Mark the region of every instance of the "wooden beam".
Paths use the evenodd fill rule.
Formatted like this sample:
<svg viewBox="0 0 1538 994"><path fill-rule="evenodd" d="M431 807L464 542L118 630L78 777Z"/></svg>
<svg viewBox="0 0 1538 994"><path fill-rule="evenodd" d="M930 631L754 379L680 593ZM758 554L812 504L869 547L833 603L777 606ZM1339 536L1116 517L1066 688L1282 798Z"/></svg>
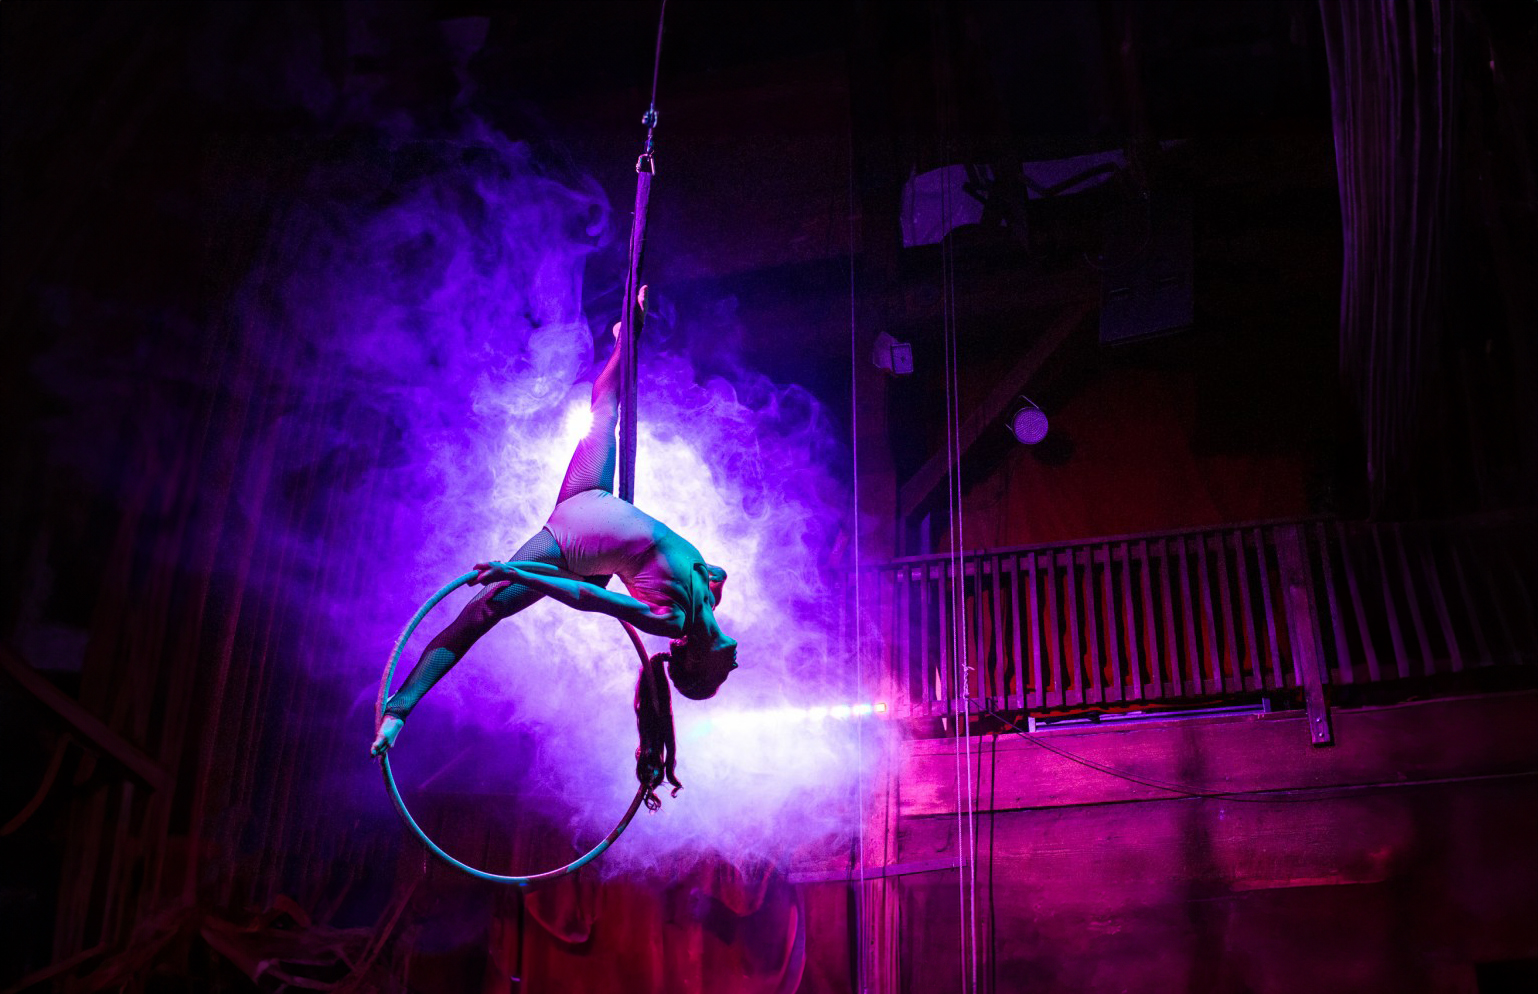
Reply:
<svg viewBox="0 0 1538 994"><path fill-rule="evenodd" d="M0 669L9 675L24 689L70 724L90 745L121 764L137 779L157 791L170 787L172 780L168 772L136 746L123 737L69 696L55 686L19 657L8 647L0 646Z"/></svg>
<svg viewBox="0 0 1538 994"><path fill-rule="evenodd" d="M1090 306L1081 304L1071 307L1051 326L1034 341L1024 354L960 426L958 459L964 456L985 430L1003 414L1006 408L1023 390L1030 380L1085 319L1091 310ZM910 516L923 504L945 476L948 468L947 453L942 451L932 455L899 492L899 516L904 519Z"/></svg>
<svg viewBox="0 0 1538 994"><path fill-rule="evenodd" d="M1194 794L1259 795L1291 791L1407 787L1450 780L1538 776L1538 691L1521 691L1473 697L1440 699L1381 707L1337 710L1332 717L1341 744L1331 749L1314 748L1307 733L1308 715L1302 711L1139 719L1016 735L974 738L967 747L983 754L973 790L976 813L1166 800ZM952 737L909 741L903 745L898 773L901 834L907 839L915 817L941 816L954 819L957 810L956 755L963 745ZM921 855L917 848L899 852L893 861Z"/></svg>
<svg viewBox="0 0 1538 994"><path fill-rule="evenodd" d="M957 857L940 858L883 865L825 871L791 872L787 880L792 884L835 882L853 882L889 878L906 875L957 869L962 867L962 860Z"/></svg>

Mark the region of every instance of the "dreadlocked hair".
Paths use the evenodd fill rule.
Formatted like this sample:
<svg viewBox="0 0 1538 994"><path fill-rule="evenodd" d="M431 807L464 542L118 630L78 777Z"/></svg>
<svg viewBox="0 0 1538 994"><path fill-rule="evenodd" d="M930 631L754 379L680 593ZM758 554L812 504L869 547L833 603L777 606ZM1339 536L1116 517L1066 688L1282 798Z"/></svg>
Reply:
<svg viewBox="0 0 1538 994"><path fill-rule="evenodd" d="M640 743L636 752L636 775L645 792L644 803L649 811L657 811L662 804L655 791L665 781L673 786L671 796L675 796L682 786L675 773L676 750L670 691L666 668L669 657L667 653L658 653L651 656L643 666L638 679L634 702Z"/></svg>

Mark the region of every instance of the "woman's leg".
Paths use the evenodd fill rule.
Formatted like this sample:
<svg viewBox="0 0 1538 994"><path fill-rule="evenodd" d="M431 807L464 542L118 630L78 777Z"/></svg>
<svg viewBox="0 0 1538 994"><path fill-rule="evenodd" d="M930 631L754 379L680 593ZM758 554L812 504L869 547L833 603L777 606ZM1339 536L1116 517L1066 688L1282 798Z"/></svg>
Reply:
<svg viewBox="0 0 1538 994"><path fill-rule="evenodd" d="M557 504L578 493L593 489L613 492L617 461L617 443L615 431L618 419L617 407L611 412L595 402L592 414L592 423L587 433L577 444L558 492Z"/></svg>
<svg viewBox="0 0 1538 994"><path fill-rule="evenodd" d="M617 460L617 446L616 431L619 414L620 371L622 363L628 360L629 345L620 334L620 325L615 325L617 345L594 382L591 398L591 424L587 433L577 445L558 493L557 504L578 493L592 489L613 491Z"/></svg>
<svg viewBox="0 0 1538 994"><path fill-rule="evenodd" d="M500 620L517 613L544 596L523 584L513 583L499 588L487 588L467 604L456 618L429 643L399 691L390 698L385 709L386 713L405 719L427 691L464 656L471 646ZM512 560L541 562L566 569L566 561L550 532L542 529L514 553Z"/></svg>

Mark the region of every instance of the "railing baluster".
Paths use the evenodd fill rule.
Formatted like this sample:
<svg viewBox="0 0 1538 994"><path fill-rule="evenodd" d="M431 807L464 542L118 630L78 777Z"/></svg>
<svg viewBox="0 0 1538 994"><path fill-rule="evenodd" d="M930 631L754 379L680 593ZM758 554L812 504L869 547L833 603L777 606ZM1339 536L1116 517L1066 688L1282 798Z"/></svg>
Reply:
<svg viewBox="0 0 1538 994"><path fill-rule="evenodd" d="M1188 559L1188 538L1183 536L1176 539L1178 552L1179 572L1179 585L1185 640L1184 646L1187 657L1184 661L1185 683L1189 693L1200 695L1205 692L1202 676L1200 647L1197 635Z"/></svg>
<svg viewBox="0 0 1538 994"><path fill-rule="evenodd" d="M1047 684L1043 661L1043 636L1040 614L1040 600L1036 594L1036 570L1037 554L1033 551L1026 555L1026 593L1028 609L1029 635L1033 685L1026 705L1036 710L1045 705Z"/></svg>
<svg viewBox="0 0 1538 994"><path fill-rule="evenodd" d="M1409 660L1403 642L1389 577L1390 572L1381 537L1382 526L1369 526L1377 556L1386 620L1394 652L1396 669L1399 677L1406 678L1410 675L1409 668Z"/></svg>
<svg viewBox="0 0 1538 994"><path fill-rule="evenodd" d="M961 572L953 581L957 599L952 603L953 610L956 614L956 637L951 671L954 675L954 684L952 689L953 707L959 713L966 698L971 696L971 671L974 665L973 632L975 627L971 602L968 597L968 577L966 569L966 561L963 556L956 563Z"/></svg>
<svg viewBox="0 0 1538 994"><path fill-rule="evenodd" d="M1009 708L1009 687L1007 662L1005 652L1003 612L1001 598L1001 582L1002 558L996 554L991 557L992 582L991 589L992 623L994 638L994 679L993 696L1000 708Z"/></svg>
<svg viewBox="0 0 1538 994"><path fill-rule="evenodd" d="M1072 680L1065 687L1066 703L1083 703L1085 699L1082 665L1083 653L1080 640L1078 578L1078 567L1076 551L1070 547L1065 554L1067 569L1064 586L1066 619L1068 627L1069 644L1063 673Z"/></svg>
<svg viewBox="0 0 1538 994"><path fill-rule="evenodd" d="M1356 617L1362 653L1366 661L1369 680L1376 682L1381 679L1380 665L1363 606L1357 570L1354 565L1351 549L1351 537L1340 523L1336 523L1334 530L1338 541L1344 573L1353 611Z"/></svg>
<svg viewBox="0 0 1538 994"><path fill-rule="evenodd" d="M906 568L889 571L891 601L887 624L882 630L888 632L901 632L900 643L887 647L892 659L889 670L879 678L877 699L886 700L889 710L908 716L911 712L911 693L909 663L909 654L912 642L909 627L910 615L903 597L904 589L903 578Z"/></svg>
<svg viewBox="0 0 1538 994"><path fill-rule="evenodd" d="M1328 538L1323 523L1316 523L1314 531L1323 578L1328 614L1333 633L1337 660L1335 677L1338 682L1349 683L1354 679L1354 666L1346 638L1342 615L1336 594L1336 588Z"/></svg>
<svg viewBox="0 0 1538 994"><path fill-rule="evenodd" d="M964 699L971 696L971 675L976 665L975 653L976 609L975 599L968 596L969 585L968 564L964 552L958 563L961 572L956 581L956 589L960 596L954 607L958 617L956 648L953 670L956 676L956 685L953 689L956 709L960 711Z"/></svg>
<svg viewBox="0 0 1538 994"><path fill-rule="evenodd" d="M1462 657L1448 607L1446 592L1435 561L1435 551L1431 542L1427 541L1421 544L1420 551L1421 566L1445 642L1452 671L1461 672L1464 668Z"/></svg>
<svg viewBox="0 0 1538 994"><path fill-rule="evenodd" d="M1024 709L1028 706L1028 693L1025 675L1021 625L1020 603L1022 598L1021 556L1017 554L1011 557L1012 565L1010 607L1012 626L1013 656L1016 687L1016 693L1009 698L1008 707ZM1034 591L1030 601L1034 606Z"/></svg>
<svg viewBox="0 0 1538 994"><path fill-rule="evenodd" d="M1477 665L1482 667L1491 665L1494 661L1479 618L1479 606L1473 598L1458 549L1457 537L1451 537L1449 543L1449 551L1460 590L1462 594L1468 620L1474 636L1477 655Z"/></svg>
<svg viewBox="0 0 1538 994"><path fill-rule="evenodd" d="M1254 532L1257 556L1261 598L1266 625L1268 650L1270 654L1272 689L1281 690L1287 687L1278 640L1273 592L1277 588L1272 584L1270 569L1266 552L1268 542L1274 530L1256 528Z"/></svg>
<svg viewBox="0 0 1538 994"><path fill-rule="evenodd" d="M901 672L899 659L900 647L894 635L899 615L896 597L896 575L894 570L878 567L874 572L875 593L874 597L877 621L874 627L879 636L880 642L873 651L867 650L864 656L874 656L880 661L878 687L890 682L893 676ZM859 600L855 599L856 609L854 617L857 672L864 678L864 660L859 651L863 646L863 632L859 628L860 621ZM876 699L886 694L885 689L869 690L867 684L867 699ZM889 711L894 706L889 702Z"/></svg>
<svg viewBox="0 0 1538 994"><path fill-rule="evenodd" d="M1104 546L1105 564L1102 586L1102 602L1106 652L1110 675L1110 700L1121 701L1125 699L1124 686L1121 669L1121 653L1119 643L1121 628L1117 616L1114 577L1115 570L1114 565L1115 559L1112 546L1108 543Z"/></svg>
<svg viewBox="0 0 1538 994"><path fill-rule="evenodd" d="M1106 582L1104 586L1104 599L1106 603L1106 651L1110 658L1110 700L1127 700L1127 683L1132 682L1132 675L1128 674L1125 680L1121 674L1121 635L1132 628L1132 612L1126 610L1126 620L1122 621L1117 608L1117 550L1106 542ZM1123 592L1126 592L1126 571L1123 572ZM1122 542L1120 548L1126 552L1127 542Z"/></svg>
<svg viewBox="0 0 1538 994"><path fill-rule="evenodd" d="M937 631L939 654L936 688L936 695L940 701L940 714L948 717L954 713L956 693L953 659L956 647L954 627L952 621L955 578L951 574L951 560L945 559L939 565L940 577L936 592L938 611Z"/></svg>
<svg viewBox="0 0 1538 994"><path fill-rule="evenodd" d="M920 609L919 614L919 635L921 682L924 706L923 712L924 716L933 716L935 712L933 705L931 688L936 686L932 679L930 664L929 616L930 610L929 574L930 570L928 562L920 565L919 588Z"/></svg>
<svg viewBox="0 0 1538 994"><path fill-rule="evenodd" d="M1197 566L1197 577L1202 613L1202 645L1205 650L1207 663L1211 676L1204 681L1203 686L1206 694L1218 694L1224 690L1222 680L1223 662L1219 654L1217 642L1217 621L1214 609L1208 563L1208 551L1209 535L1199 533L1193 540L1196 552ZM1199 665L1199 673L1209 672Z"/></svg>
<svg viewBox="0 0 1538 994"><path fill-rule="evenodd" d="M1143 644L1148 656L1148 669L1149 677L1145 692L1151 700L1162 697L1163 684L1159 648L1159 625L1152 594L1152 575L1153 563L1147 539L1138 542L1138 555L1141 577L1140 587L1143 608L1141 630L1147 637Z"/></svg>
<svg viewBox="0 0 1538 994"><path fill-rule="evenodd" d="M1500 631L1505 636L1507 649L1510 655L1512 663L1519 663L1521 659L1520 647L1513 626L1508 622L1506 614L1502 607L1502 597L1504 593L1502 586L1494 575L1490 564L1493 558L1490 550L1476 550L1474 561L1485 582L1484 601L1493 613ZM1498 661L1502 653L1498 650L1491 658Z"/></svg>
<svg viewBox="0 0 1538 994"><path fill-rule="evenodd" d="M1131 686L1131 700L1143 700L1144 693L1138 639L1138 626L1134 609L1132 585L1133 564L1129 542L1124 541L1118 546L1123 565L1122 574L1122 628L1125 632L1128 661L1128 681Z"/></svg>
<svg viewBox="0 0 1538 994"><path fill-rule="evenodd" d="M972 563L971 602L969 607L966 601L967 585L963 574L963 605L968 623L971 627L970 638L967 643L967 651L961 659L962 697L985 696L986 649L983 619L981 558L973 558ZM974 674L976 682L975 689L973 685Z"/></svg>
<svg viewBox="0 0 1538 994"><path fill-rule="evenodd" d="M1044 697L1046 705L1063 705L1066 701L1064 682L1063 650L1059 629L1057 606L1057 552L1049 550L1045 555L1046 561L1045 584L1046 588L1047 640L1046 645L1049 663L1052 692Z"/></svg>
<svg viewBox="0 0 1538 994"><path fill-rule="evenodd" d="M1413 574L1410 566L1409 557L1400 525L1396 523L1391 526L1391 534L1398 554L1408 610L1421 654L1424 673L1428 676L1435 675L1436 671L1435 658L1431 650L1419 603L1419 596L1416 591Z"/></svg>
<svg viewBox="0 0 1538 994"><path fill-rule="evenodd" d="M1169 678L1170 696L1183 696L1185 685L1184 670L1178 647L1178 632L1174 615L1174 596L1172 590L1173 557L1171 556L1168 539L1159 539L1161 565L1160 574L1163 605L1165 646Z"/></svg>
<svg viewBox="0 0 1538 994"><path fill-rule="evenodd" d="M1101 651L1100 633L1101 623L1099 599L1096 595L1095 575L1097 566L1095 551L1091 548L1074 554L1084 556L1085 569L1081 576L1083 597L1084 635L1083 665L1088 672L1081 677L1086 686L1086 702L1103 703L1105 699L1102 672L1103 661Z"/></svg>
<svg viewBox="0 0 1538 994"><path fill-rule="evenodd" d="M904 713L910 717L915 713L918 698L915 692L922 684L915 679L914 638L914 619L911 573L911 566L903 565L897 572L898 617L902 643L900 647L900 691L902 695Z"/></svg>
<svg viewBox="0 0 1538 994"><path fill-rule="evenodd" d="M1218 606L1221 613L1221 624L1223 635L1223 650L1221 684L1224 693L1243 691L1243 672L1237 644L1237 624L1233 611L1233 599L1231 595L1225 532L1214 532L1211 538L1211 546L1215 548L1219 595Z"/></svg>
<svg viewBox="0 0 1538 994"><path fill-rule="evenodd" d="M1236 575L1239 597L1239 613L1242 617L1245 652L1239 668L1242 689L1250 691L1257 691L1263 688L1263 668L1257 645L1253 606L1248 579L1249 570L1245 536L1242 531L1231 532L1236 560Z"/></svg>
<svg viewBox="0 0 1538 994"><path fill-rule="evenodd" d="M976 697L983 700L989 696L989 676L985 596L983 578L984 558L979 554L973 559L974 577L973 589L974 595L973 607L969 613L975 624L974 655L971 666L976 675ZM969 681L968 696L972 693Z"/></svg>

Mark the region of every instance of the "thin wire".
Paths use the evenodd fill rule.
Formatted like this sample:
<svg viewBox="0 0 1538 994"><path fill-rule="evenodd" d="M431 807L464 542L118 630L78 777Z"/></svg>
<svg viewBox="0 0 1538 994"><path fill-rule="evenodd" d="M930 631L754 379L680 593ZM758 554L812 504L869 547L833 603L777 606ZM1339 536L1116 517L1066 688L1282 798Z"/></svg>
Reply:
<svg viewBox="0 0 1538 994"><path fill-rule="evenodd" d="M642 122L648 128L642 159L648 158L653 153L653 133L658 121L656 104L666 7L666 0L662 0L659 10L654 56L653 77L649 105Z"/></svg>
<svg viewBox="0 0 1538 994"><path fill-rule="evenodd" d="M850 375L850 416L853 510L853 551L854 641L857 679L856 700L864 701L864 662L861 572L859 466L859 431L855 235L855 177L853 117L851 112L848 153L848 193L847 214L849 269ZM857 848L857 885L855 905L857 954L855 961L856 990L867 991L871 965L866 929L868 923L866 914L865 787L864 749L865 723L861 723L857 738L858 843Z"/></svg>
<svg viewBox="0 0 1538 994"><path fill-rule="evenodd" d="M952 540L947 557L948 598L951 606L950 631L946 633L950 643L950 665L941 686L954 699L957 683L956 597L955 592L956 559L954 547L956 454L953 443L951 394L953 381L951 365L951 332L949 308L947 266L950 246L945 233L945 225L949 217L948 179L944 166L946 149L942 107L940 131L941 188L940 193L941 302L945 421L944 426L947 478L947 522ZM966 722L953 716L953 776L956 795L956 844L958 856L958 926L961 931L957 964L960 975L960 988L963 994L968 991L968 961L966 875L964 770L967 764L963 757L962 730Z"/></svg>
<svg viewBox="0 0 1538 994"><path fill-rule="evenodd" d="M954 490L954 530L953 553L957 564L953 584L956 607L954 621L958 650L956 657L959 689L963 704L961 730L965 755L965 788L967 801L966 838L968 858L965 868L969 909L968 924L970 936L972 990L977 988L980 951L977 933L976 829L977 789L972 777L971 754L970 692L971 666L966 624L964 509L961 476L962 447L960 433L959 388L959 335L957 330L955 296L955 248L952 242L946 273L946 295L949 302L952 385L950 392L952 436L951 441L955 455Z"/></svg>
<svg viewBox="0 0 1538 994"><path fill-rule="evenodd" d="M972 780L968 657L965 620L964 527L960 465L962 455L959 406L959 356L955 296L955 242L944 229L951 217L951 193L948 173L942 165L941 198L942 313L946 407L947 489L951 534L950 579L952 659L951 686L963 705L953 736L961 745L955 752L958 799L958 849L962 859L958 881L962 934L962 992L977 991L979 953L977 931L975 788ZM950 102L954 95L950 72L949 51L943 53L939 99L941 161L948 164L951 153ZM950 38L943 22L937 36L948 46Z"/></svg>
<svg viewBox="0 0 1538 994"><path fill-rule="evenodd" d="M959 644L957 637L956 583L957 563L955 544L957 454L954 445L952 392L953 388L948 262L951 245L944 231L950 213L948 177L944 165L947 149L944 107L945 92L942 88L938 94L939 158L941 162L940 215L941 300L946 470L947 520L951 540L947 555L947 593L951 608L950 629L946 634L950 642L949 666L941 683L941 691L953 700L956 696ZM958 908L960 989L965 994L969 989L966 873L965 822L966 798L963 783L968 762L963 757L962 733L967 723L953 714L953 777L956 796L956 844L958 856Z"/></svg>
<svg viewBox="0 0 1538 994"><path fill-rule="evenodd" d="M654 55L654 70L649 104L651 108L655 108L660 65L660 61L666 5L666 0L662 0L659 11L658 23Z"/></svg>

